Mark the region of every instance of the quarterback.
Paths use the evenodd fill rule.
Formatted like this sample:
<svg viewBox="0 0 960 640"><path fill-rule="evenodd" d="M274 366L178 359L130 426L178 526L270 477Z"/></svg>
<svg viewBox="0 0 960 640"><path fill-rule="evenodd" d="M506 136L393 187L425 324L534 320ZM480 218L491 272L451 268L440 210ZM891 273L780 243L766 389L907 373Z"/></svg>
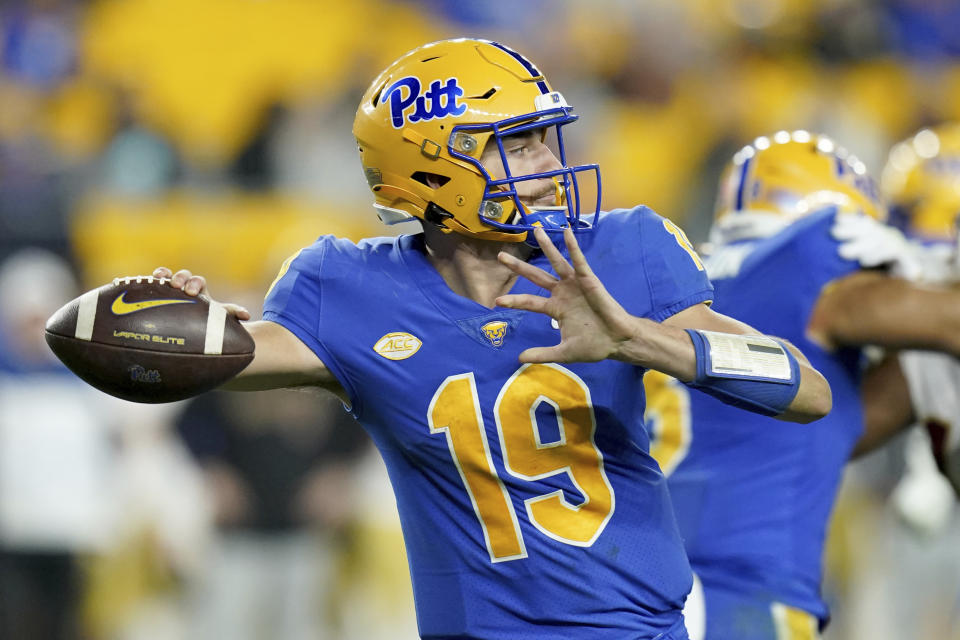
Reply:
<svg viewBox="0 0 960 640"><path fill-rule="evenodd" d="M578 118L528 59L504 45L484 40L457 39L425 45L399 58L374 80L360 102L353 131L378 214L384 222L420 221L422 233L354 242L324 236L286 261L267 295L263 320L245 325L256 340L256 358L228 388L249 389L310 385L336 392L374 439L389 470L406 542L421 637L428 638L686 639L681 610L692 580L663 477L647 449L642 378L647 369L658 369L748 409L800 423L815 420L830 411L830 390L823 377L790 345L768 337L711 310L712 288L700 259L680 229L643 206L609 212L581 211L580 195L587 181L600 181L597 165L568 165L561 129ZM156 270L190 293L204 292L205 281L189 271Z"/></svg>

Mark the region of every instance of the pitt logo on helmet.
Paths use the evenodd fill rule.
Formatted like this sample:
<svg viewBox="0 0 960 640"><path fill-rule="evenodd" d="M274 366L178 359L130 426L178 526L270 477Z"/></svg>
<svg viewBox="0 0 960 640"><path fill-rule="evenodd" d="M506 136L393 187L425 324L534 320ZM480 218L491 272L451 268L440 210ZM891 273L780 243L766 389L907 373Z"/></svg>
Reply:
<svg viewBox="0 0 960 640"><path fill-rule="evenodd" d="M481 330L494 347L498 347L502 345L505 337L507 327L507 323L503 321L491 321L482 326Z"/></svg>
<svg viewBox="0 0 960 640"><path fill-rule="evenodd" d="M428 89L421 95L422 88L419 79L414 76L407 76L391 84L383 93L383 101L389 103L393 128L399 129L403 127L405 114L412 105L414 108L413 112L406 115L406 119L411 123L445 117L462 115L467 109L466 104L459 104L457 99L465 94L455 78L450 78L443 84L438 80L432 81Z"/></svg>
<svg viewBox="0 0 960 640"><path fill-rule="evenodd" d="M402 360L413 356L423 344L417 337L405 332L392 332L381 337L373 347L374 351L383 357L392 360Z"/></svg>

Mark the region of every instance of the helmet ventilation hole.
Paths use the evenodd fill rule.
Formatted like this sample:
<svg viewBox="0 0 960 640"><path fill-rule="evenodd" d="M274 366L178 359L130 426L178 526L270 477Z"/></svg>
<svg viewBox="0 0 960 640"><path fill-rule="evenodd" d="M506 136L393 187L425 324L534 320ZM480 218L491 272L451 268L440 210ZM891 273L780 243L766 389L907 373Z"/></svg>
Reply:
<svg viewBox="0 0 960 640"><path fill-rule="evenodd" d="M488 91L481 95L477 96L471 96L467 99L485 100L490 98L498 91L498 87L491 87Z"/></svg>
<svg viewBox="0 0 960 640"><path fill-rule="evenodd" d="M388 83L384 82L373 96L372 101L373 106L376 107L378 104L382 93Z"/></svg>
<svg viewBox="0 0 960 640"><path fill-rule="evenodd" d="M428 178L428 173L421 171L417 171L411 175L411 179L432 188L438 188L443 186L450 181L450 177L437 174L429 174L430 178ZM431 185L431 181L437 186Z"/></svg>

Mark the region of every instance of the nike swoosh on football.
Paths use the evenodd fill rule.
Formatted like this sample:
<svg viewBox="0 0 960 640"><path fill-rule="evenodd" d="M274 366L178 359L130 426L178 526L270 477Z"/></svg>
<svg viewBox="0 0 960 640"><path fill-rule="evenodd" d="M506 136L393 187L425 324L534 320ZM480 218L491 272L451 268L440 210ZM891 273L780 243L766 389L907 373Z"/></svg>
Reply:
<svg viewBox="0 0 960 640"><path fill-rule="evenodd" d="M124 298L126 293L126 290L112 302L111 311L116 315L126 315L150 308L173 304L193 303L196 301L190 300L168 299L147 300L139 302L131 303L126 302Z"/></svg>

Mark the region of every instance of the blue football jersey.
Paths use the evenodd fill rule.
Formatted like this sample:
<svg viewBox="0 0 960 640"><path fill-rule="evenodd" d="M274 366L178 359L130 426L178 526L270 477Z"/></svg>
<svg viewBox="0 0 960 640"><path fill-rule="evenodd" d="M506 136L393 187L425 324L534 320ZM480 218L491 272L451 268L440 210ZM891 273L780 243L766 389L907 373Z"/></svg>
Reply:
<svg viewBox="0 0 960 640"><path fill-rule="evenodd" d="M829 351L807 338L806 327L821 291L833 281L859 269L859 264L840 257L830 231L837 212L832 208L805 217L772 237L722 246L706 262L716 290L715 310L748 323L762 333L785 338L798 347L831 384L834 408L826 417L806 425L789 423L732 408L703 393L688 393L689 422L692 438L670 463L674 468L668 482L689 559L709 594L711 587L749 593L807 611L824 620L828 612L820 597L821 559L827 524L843 468L863 428L859 394L861 350L846 348Z"/></svg>
<svg viewBox="0 0 960 640"><path fill-rule="evenodd" d="M525 311L486 307L454 293L426 258L421 234L352 242L326 236L288 261L268 295L263 318L292 330L330 368L349 395L352 412L370 433L385 461L394 490L408 555L420 632L423 638L653 638L677 625L691 577L661 470L648 453L649 443L644 426L643 369L615 361L569 365L519 363L518 354L528 347L558 344L560 335L549 317ZM581 246L603 283L630 313L660 321L687 307L712 299L712 287L681 231L651 211L643 207L604 213L595 233L584 237ZM521 277L511 292L547 294ZM530 262L552 272L539 251Z"/></svg>

